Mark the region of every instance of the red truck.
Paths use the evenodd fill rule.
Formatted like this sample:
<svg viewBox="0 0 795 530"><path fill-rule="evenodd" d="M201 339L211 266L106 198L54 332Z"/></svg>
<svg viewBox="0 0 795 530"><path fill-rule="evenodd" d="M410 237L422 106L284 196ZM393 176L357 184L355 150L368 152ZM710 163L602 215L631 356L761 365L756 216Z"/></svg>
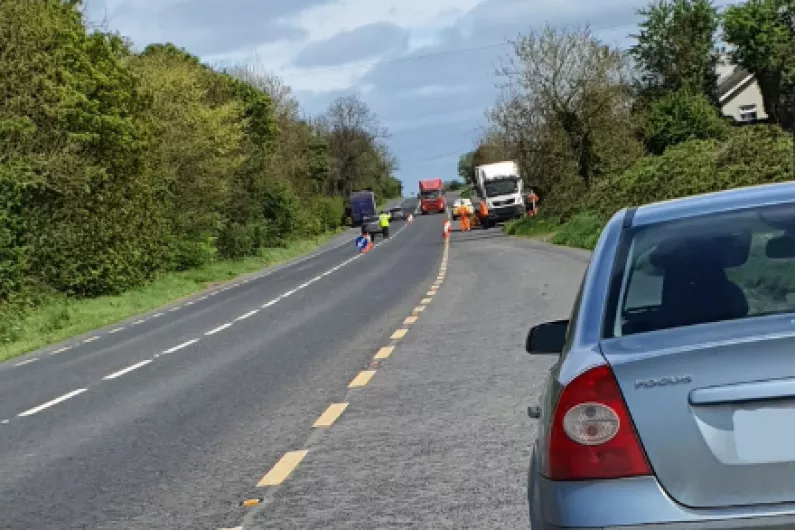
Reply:
<svg viewBox="0 0 795 530"><path fill-rule="evenodd" d="M425 180L419 181L419 186L421 209L423 215L433 212L446 213L447 206L446 199L443 192L443 182L441 178Z"/></svg>

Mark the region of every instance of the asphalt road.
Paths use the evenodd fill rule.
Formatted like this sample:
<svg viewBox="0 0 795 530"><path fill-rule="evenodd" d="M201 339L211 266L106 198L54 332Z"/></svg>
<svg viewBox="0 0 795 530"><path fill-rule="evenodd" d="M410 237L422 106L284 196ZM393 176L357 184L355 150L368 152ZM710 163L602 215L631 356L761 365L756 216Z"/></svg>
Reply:
<svg viewBox="0 0 795 530"><path fill-rule="evenodd" d="M348 405L340 419L308 445L309 451L297 471L236 523L246 529L372 529L391 528L500 530L529 528L525 487L530 448L535 435L534 423L526 415L527 406L537 404L541 384L553 360L547 357L532 357L524 351L525 334L534 323L567 317L589 257L588 253L505 236L498 230L475 230L469 233L453 232L444 280L426 306L367 387L352 392L345 398Z"/></svg>
<svg viewBox="0 0 795 530"><path fill-rule="evenodd" d="M405 314L410 312L438 267L442 254L439 217L404 226L398 222L386 244L379 238L372 253L358 257L349 232L308 259L216 289L148 315L0 365L0 528L15 529L127 528L194 529L223 527L241 518L239 502L256 489L258 481L288 448L300 447L311 432L313 419L347 390L346 385L371 359L374 346L388 339ZM404 205L412 210L417 202L409 200Z"/></svg>
<svg viewBox="0 0 795 530"><path fill-rule="evenodd" d="M442 215L417 216L412 226L394 226L392 239L358 258L348 232L309 258L178 303L147 315L0 366L0 529L189 529L438 528L507 529L528 527L525 495L526 471L534 430L525 408L534 402L551 358L532 358L522 350L528 327L543 320L567 317L588 254L507 237L497 230L454 233L447 251L441 240Z"/></svg>

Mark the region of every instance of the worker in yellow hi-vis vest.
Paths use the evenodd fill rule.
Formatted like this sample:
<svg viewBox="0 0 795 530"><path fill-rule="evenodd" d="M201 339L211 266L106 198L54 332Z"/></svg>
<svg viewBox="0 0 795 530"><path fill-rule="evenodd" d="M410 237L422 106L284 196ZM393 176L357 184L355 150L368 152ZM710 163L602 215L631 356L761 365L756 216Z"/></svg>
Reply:
<svg viewBox="0 0 795 530"><path fill-rule="evenodd" d="M379 222L382 232L384 238L389 238L389 233L390 215L386 212L382 212L379 218Z"/></svg>

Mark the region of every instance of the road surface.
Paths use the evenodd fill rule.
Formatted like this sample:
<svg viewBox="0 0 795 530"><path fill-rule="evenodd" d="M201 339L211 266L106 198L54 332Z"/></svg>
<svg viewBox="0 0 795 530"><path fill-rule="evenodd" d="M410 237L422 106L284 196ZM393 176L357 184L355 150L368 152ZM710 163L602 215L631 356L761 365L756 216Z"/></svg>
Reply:
<svg viewBox="0 0 795 530"><path fill-rule="evenodd" d="M308 259L209 293L85 337L0 366L0 527L14 529L395 528L526 528L525 473L534 428L525 413L551 360L531 358L521 349L528 326L540 320L566 316L588 255L504 237L498 231L454 233L446 260L441 239L441 216L417 216L412 226L394 226L392 239L358 258L348 233ZM431 290L440 272L444 280Z"/></svg>

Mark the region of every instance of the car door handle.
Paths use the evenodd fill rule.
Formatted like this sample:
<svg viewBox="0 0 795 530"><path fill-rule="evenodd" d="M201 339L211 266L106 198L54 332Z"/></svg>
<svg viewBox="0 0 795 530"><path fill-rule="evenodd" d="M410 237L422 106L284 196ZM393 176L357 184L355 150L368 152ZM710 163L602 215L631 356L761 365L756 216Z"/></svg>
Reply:
<svg viewBox="0 0 795 530"><path fill-rule="evenodd" d="M541 408L537 406L530 406L527 410L528 417L529 417L533 419L537 419L541 417Z"/></svg>

